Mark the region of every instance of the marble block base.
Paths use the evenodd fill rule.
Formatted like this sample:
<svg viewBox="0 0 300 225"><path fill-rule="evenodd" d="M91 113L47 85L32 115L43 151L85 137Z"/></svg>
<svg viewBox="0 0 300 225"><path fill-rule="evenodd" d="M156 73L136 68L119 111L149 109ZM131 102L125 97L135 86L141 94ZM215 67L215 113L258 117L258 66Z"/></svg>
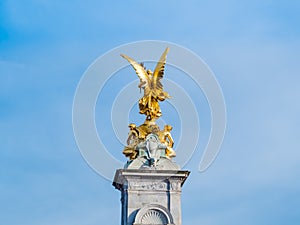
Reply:
<svg viewBox="0 0 300 225"><path fill-rule="evenodd" d="M121 218L121 225L164 225L168 224L177 225L181 225L181 189L190 172L181 170L158 170L152 169L148 170L136 169L118 169L116 172L113 184L116 189L120 190L121 194L122 213Z"/></svg>

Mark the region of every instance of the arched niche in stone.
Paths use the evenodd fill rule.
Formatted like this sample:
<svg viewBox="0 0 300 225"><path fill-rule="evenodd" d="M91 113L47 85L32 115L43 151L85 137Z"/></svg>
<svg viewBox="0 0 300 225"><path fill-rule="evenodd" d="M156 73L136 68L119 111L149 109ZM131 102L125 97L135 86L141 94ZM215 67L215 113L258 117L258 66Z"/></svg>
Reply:
<svg viewBox="0 0 300 225"><path fill-rule="evenodd" d="M133 225L174 225L172 216L168 209L160 205L153 204L149 204L141 208L137 213Z"/></svg>

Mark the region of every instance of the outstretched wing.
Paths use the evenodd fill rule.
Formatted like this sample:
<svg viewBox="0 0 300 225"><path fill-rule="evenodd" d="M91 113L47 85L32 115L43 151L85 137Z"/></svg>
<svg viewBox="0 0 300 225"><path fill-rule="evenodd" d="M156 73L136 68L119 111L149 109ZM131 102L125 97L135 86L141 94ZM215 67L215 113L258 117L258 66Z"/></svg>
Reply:
<svg viewBox="0 0 300 225"><path fill-rule="evenodd" d="M163 87L160 81L163 77L164 75L164 71L166 60L166 56L169 51L169 47L168 46L161 56L158 63L157 64L153 74L153 86L155 89L162 90L163 88Z"/></svg>
<svg viewBox="0 0 300 225"><path fill-rule="evenodd" d="M144 86L149 86L149 78L147 73L145 69L142 64L140 64L133 59L128 56L121 54L121 56L127 60L132 66L136 72L136 73L140 79L140 80L139 88L146 87Z"/></svg>

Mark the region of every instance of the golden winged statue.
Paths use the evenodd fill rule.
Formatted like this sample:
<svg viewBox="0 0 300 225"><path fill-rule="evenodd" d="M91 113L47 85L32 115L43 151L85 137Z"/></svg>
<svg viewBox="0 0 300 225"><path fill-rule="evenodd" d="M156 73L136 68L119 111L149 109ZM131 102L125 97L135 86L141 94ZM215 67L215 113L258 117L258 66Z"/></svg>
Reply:
<svg viewBox="0 0 300 225"><path fill-rule="evenodd" d="M127 60L131 64L134 69L140 80L138 87L144 90L144 95L139 101L140 114L145 114L146 118L145 122L139 126L137 126L134 124L129 124L130 131L129 132L127 142L127 146L124 147L123 154L131 160L133 160L137 158L139 154L138 151L138 145L146 141L148 135L153 134L157 136L162 144L164 144L166 148L165 151L165 156L170 158L177 156L173 148L174 141L171 135L172 126L168 125L165 126L164 130L160 130L159 126L154 122L162 115L161 110L159 105L159 101L163 101L168 98L170 98L169 94L163 90L163 86L160 80L163 78L166 61L166 57L169 50L168 46L161 56L155 68L154 73L150 70L145 68L143 63L138 63L133 59L128 56L121 54L121 56Z"/></svg>
<svg viewBox="0 0 300 225"><path fill-rule="evenodd" d="M170 98L169 94L163 90L163 86L161 80L164 75L164 71L166 60L166 56L169 51L168 46L161 56L158 62L154 71L148 70L144 67L143 63L139 63L134 60L128 56L121 54L121 56L127 60L132 66L136 72L140 80L138 87L144 90L144 96L139 100L139 104L140 114L146 114L146 122L153 122L162 115L160 107L158 101L163 101L168 98Z"/></svg>

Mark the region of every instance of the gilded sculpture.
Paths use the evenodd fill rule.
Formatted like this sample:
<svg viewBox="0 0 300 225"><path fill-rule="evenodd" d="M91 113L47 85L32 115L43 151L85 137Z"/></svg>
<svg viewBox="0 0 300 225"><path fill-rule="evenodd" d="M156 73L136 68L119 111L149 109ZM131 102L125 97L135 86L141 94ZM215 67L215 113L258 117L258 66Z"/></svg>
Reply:
<svg viewBox="0 0 300 225"><path fill-rule="evenodd" d="M131 160L135 159L137 155L137 151L135 149L136 146L139 142L139 133L137 129L135 124L132 123L128 126L130 130L128 135L127 142L127 146L124 148L123 153L125 156L130 158L130 160Z"/></svg>
<svg viewBox="0 0 300 225"><path fill-rule="evenodd" d="M166 48L166 49L159 60L155 69L153 73L149 68L147 71L143 64L144 63L139 63L134 60L128 56L121 54L121 56L127 60L132 66L135 69L136 73L140 79L140 83L138 86L139 88L144 90L144 95L139 101L139 105L140 113L146 115L146 121L154 121L162 115L160 107L158 101L163 101L168 98L170 98L169 94L163 90L163 86L161 80L164 75L164 71L166 60L166 56L170 48Z"/></svg>
<svg viewBox="0 0 300 225"><path fill-rule="evenodd" d="M177 156L173 148L174 143L173 139L171 135L172 126L168 125L165 125L164 129L160 130L159 126L155 123L157 119L162 116L162 113L159 105L159 101L163 101L166 99L170 98L169 94L163 90L163 86L161 80L164 76L164 71L166 62L166 58L169 48L166 49L161 56L155 68L154 72L148 69L146 69L143 63L138 63L133 59L128 56L121 54L121 56L127 60L131 65L134 69L140 80L138 87L144 91L144 95L139 101L139 114L145 114L146 118L144 123L138 127L134 124L129 124L129 132L127 142L127 147L126 145L122 153L131 160L137 158L139 154L139 146L142 146L141 143L145 145L148 141L147 136L151 135L156 137L164 147L165 150L164 155L169 158ZM147 156L149 152L149 148L146 148Z"/></svg>
<svg viewBox="0 0 300 225"><path fill-rule="evenodd" d="M165 125L164 128L164 130L159 132L159 138L162 144L165 144L167 148L166 149L166 155L170 157L175 157L176 155L175 151L173 149L174 143L173 139L171 135L172 126L170 125Z"/></svg>

